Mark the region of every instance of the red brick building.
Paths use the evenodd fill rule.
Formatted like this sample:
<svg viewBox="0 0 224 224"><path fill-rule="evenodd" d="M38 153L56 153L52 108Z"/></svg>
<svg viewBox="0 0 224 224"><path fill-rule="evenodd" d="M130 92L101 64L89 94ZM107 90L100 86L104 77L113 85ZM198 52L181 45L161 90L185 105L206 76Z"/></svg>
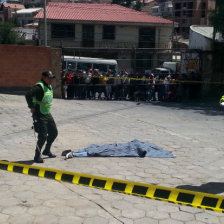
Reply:
<svg viewBox="0 0 224 224"><path fill-rule="evenodd" d="M189 27L192 25L210 25L209 20L209 13L210 11L215 9L215 0L172 0L173 4L173 9L174 9L173 13L174 21L175 21L179 23L179 27L177 29L177 34L179 34L185 37L186 38L188 38L189 34Z"/></svg>

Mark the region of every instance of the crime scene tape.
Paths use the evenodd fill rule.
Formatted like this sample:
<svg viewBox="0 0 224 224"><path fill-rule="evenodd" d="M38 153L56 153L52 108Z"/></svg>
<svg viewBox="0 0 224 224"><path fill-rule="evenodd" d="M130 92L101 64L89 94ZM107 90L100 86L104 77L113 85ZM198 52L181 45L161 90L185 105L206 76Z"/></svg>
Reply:
<svg viewBox="0 0 224 224"><path fill-rule="evenodd" d="M184 205L190 206L203 209L211 210L216 212L220 212L224 213L224 196L222 196L211 194L180 189L178 188L172 188L155 185L141 183L110 178L97 176L66 171L61 170L35 166L8 162L4 161L0 161L0 170L4 170L17 173L51 179L59 181L67 182L79 185L82 185L95 188L118 192L127 194L149 198Z"/></svg>
<svg viewBox="0 0 224 224"><path fill-rule="evenodd" d="M133 80L138 81L151 82L155 81L158 85L158 82L163 82L168 80L164 79L155 79L147 78L131 77L113 76L105 76L101 75L103 76L91 76L91 78L106 79L106 80L110 79L121 80L127 81L125 80ZM203 81L195 80L186 80L174 79L170 79L168 84L179 84L183 83L194 84L209 84L220 85L224 85L224 81L220 82L221 81L209 81L201 80ZM84 77L85 78L89 76L87 75L83 75L80 77Z"/></svg>

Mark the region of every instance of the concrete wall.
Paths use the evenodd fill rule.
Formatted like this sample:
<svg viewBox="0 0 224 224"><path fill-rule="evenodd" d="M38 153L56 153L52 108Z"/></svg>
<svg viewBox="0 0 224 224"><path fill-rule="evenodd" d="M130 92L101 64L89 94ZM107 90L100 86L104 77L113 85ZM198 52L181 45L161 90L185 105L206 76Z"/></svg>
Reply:
<svg viewBox="0 0 224 224"><path fill-rule="evenodd" d="M53 49L49 47L26 46L12 45L0 45L0 81L0 90L2 91L6 90L7 91L24 90L34 85L40 78L43 71L50 70L56 75L56 79L53 85L56 88L54 92L55 97L60 97L61 95L60 91L61 69L61 49Z"/></svg>
<svg viewBox="0 0 224 224"><path fill-rule="evenodd" d="M159 48L163 48L170 49L171 47L171 43L172 29L174 28L170 27L157 27L156 30L156 46L154 47Z"/></svg>

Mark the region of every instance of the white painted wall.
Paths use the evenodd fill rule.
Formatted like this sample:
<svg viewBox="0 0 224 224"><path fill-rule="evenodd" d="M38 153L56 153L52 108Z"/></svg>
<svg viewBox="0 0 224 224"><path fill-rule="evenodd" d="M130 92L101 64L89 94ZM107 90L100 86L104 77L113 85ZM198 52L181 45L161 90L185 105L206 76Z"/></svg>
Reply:
<svg viewBox="0 0 224 224"><path fill-rule="evenodd" d="M172 27L157 27L156 30L156 48L167 48L165 49L171 48L171 39L172 31Z"/></svg>
<svg viewBox="0 0 224 224"><path fill-rule="evenodd" d="M123 42L127 42L131 44L132 45L133 43L136 47L136 45L138 42L138 27L136 26L126 26L118 25L120 26L116 26L116 37L117 41Z"/></svg>

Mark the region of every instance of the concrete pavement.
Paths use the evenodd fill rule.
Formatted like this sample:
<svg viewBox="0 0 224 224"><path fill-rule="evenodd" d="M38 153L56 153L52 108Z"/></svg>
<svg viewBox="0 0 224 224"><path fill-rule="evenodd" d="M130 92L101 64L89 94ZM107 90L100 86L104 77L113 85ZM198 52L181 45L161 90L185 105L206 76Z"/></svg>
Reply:
<svg viewBox="0 0 224 224"><path fill-rule="evenodd" d="M54 159L45 158L45 164L37 165L70 171L159 185L170 187L181 187L185 189L195 190L217 194L224 194L224 168L223 111L219 108L206 105L183 105L172 103L140 103L125 101L86 101L54 99L52 112L58 127L59 135L53 146L53 150L58 156ZM158 201L112 192L101 190L29 176L18 174L0 170L0 223L26 224L53 223L98 224L102 223L115 224L119 223L136 224L179 224L224 223L224 214ZM35 137L31 129L32 121L24 96L0 94L0 126L1 130L0 137L0 159L29 164L33 164L33 160L35 144ZM60 156L62 151L68 149L77 150L93 144L103 144L128 142L137 139L155 144L176 155L175 159L149 158L75 158L67 160Z"/></svg>

